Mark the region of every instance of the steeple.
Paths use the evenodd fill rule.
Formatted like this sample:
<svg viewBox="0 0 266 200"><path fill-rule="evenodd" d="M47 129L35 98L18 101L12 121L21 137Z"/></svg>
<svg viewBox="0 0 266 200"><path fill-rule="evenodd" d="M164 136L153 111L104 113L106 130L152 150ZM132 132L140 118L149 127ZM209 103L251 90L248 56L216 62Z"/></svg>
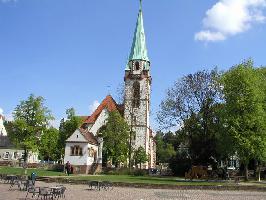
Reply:
<svg viewBox="0 0 266 200"><path fill-rule="evenodd" d="M138 15L138 17L135 30L133 41L130 54L128 59L128 63L129 62L133 60L138 60L149 61L146 45L145 35L144 28L143 20L142 7L142 0L140 0L140 7ZM127 64L127 69L129 69L129 67ZM148 68L148 65L147 66Z"/></svg>

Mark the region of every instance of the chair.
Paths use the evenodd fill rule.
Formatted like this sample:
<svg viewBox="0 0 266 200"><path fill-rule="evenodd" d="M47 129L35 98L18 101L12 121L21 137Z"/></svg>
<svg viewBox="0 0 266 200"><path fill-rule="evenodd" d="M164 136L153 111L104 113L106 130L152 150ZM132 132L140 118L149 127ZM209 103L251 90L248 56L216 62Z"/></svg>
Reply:
<svg viewBox="0 0 266 200"><path fill-rule="evenodd" d="M31 186L29 188L28 186L27 193L25 199L26 200L29 193L33 194L32 195L32 198L38 194L39 194L39 190L40 188L39 187Z"/></svg>
<svg viewBox="0 0 266 200"><path fill-rule="evenodd" d="M1 174L0 176L0 180L4 182L6 181L7 177L7 175L5 174Z"/></svg>
<svg viewBox="0 0 266 200"><path fill-rule="evenodd" d="M58 185L54 188L52 188L53 197L57 198L61 197L59 198L65 198L65 194L64 194L66 189L67 188L62 185Z"/></svg>
<svg viewBox="0 0 266 200"><path fill-rule="evenodd" d="M99 183L98 181L90 181L88 182L89 186L89 189L93 190L94 189L100 190Z"/></svg>
<svg viewBox="0 0 266 200"><path fill-rule="evenodd" d="M20 179L16 176L10 176L9 183L10 183L10 187L9 190L16 185L17 185L19 189L21 185L21 179Z"/></svg>
<svg viewBox="0 0 266 200"><path fill-rule="evenodd" d="M113 185L112 182L108 181L104 181L102 182L101 183L101 188L105 190L112 190L113 189Z"/></svg>
<svg viewBox="0 0 266 200"><path fill-rule="evenodd" d="M52 198L53 200L53 195L52 190L48 187L40 187L39 190L38 198L37 198L38 200L41 195L41 199L46 200Z"/></svg>
<svg viewBox="0 0 266 200"><path fill-rule="evenodd" d="M32 187L36 184L33 183L35 182L31 180L27 180L25 181L21 181L21 185L20 190L28 190L28 188Z"/></svg>

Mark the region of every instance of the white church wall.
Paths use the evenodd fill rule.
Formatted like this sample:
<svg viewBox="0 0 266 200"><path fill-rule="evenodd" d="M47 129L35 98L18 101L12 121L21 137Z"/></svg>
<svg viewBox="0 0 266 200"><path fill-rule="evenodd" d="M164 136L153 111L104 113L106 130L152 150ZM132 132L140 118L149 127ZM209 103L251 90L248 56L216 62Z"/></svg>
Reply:
<svg viewBox="0 0 266 200"><path fill-rule="evenodd" d="M87 142L87 141L81 133L79 129L78 129L65 141L69 142L73 141L74 142Z"/></svg>
<svg viewBox="0 0 266 200"><path fill-rule="evenodd" d="M88 147L88 144L86 143L66 143L65 152L64 164L65 162L66 164L68 160L69 161L71 165L87 165L87 155L86 151ZM70 154L72 154L71 151L71 147L76 146L74 145L79 146L82 148L82 155L80 156L74 156Z"/></svg>
<svg viewBox="0 0 266 200"><path fill-rule="evenodd" d="M93 125L89 130L89 131L95 135L96 135L98 130L104 125L106 124L106 121L108 117L108 111L107 109L103 109L102 111Z"/></svg>
<svg viewBox="0 0 266 200"><path fill-rule="evenodd" d="M69 142L66 143L65 152L64 163L68 163L66 162L69 161L71 165L92 165L97 158L96 159L92 156L94 155L89 155L89 149L92 148L96 151L96 155L98 155L97 150L98 152L98 147L95 145L94 145L87 143ZM81 156L77 156L71 155L71 147L75 147L73 146L80 146L78 147L82 148L82 154Z"/></svg>

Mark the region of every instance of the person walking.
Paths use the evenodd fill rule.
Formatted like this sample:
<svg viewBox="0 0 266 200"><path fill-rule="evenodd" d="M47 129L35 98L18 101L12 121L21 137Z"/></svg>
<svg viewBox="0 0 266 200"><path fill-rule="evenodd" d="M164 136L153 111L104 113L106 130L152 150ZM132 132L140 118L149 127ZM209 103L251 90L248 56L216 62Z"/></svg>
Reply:
<svg viewBox="0 0 266 200"><path fill-rule="evenodd" d="M71 166L69 161L67 161L65 168L67 174L69 177L69 175L71 171Z"/></svg>

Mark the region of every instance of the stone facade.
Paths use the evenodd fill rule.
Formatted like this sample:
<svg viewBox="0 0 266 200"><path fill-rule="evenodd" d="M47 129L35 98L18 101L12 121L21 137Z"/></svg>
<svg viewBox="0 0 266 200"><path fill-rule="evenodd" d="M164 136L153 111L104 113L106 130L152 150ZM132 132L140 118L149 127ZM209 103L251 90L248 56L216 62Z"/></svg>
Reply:
<svg viewBox="0 0 266 200"><path fill-rule="evenodd" d="M150 115L151 93L151 84L152 80L150 72L150 62L148 56L146 45L145 34L144 29L142 9L140 5L140 7L137 22L130 54L126 68L125 73L124 82L125 80L125 90L124 113L124 117L127 122L131 128L135 132L135 136L132 143L135 150L136 149L143 146L149 158L148 162L142 165L145 168L151 168L155 167L156 158L155 154L156 150L156 145L155 145L152 132L150 128Z"/></svg>

